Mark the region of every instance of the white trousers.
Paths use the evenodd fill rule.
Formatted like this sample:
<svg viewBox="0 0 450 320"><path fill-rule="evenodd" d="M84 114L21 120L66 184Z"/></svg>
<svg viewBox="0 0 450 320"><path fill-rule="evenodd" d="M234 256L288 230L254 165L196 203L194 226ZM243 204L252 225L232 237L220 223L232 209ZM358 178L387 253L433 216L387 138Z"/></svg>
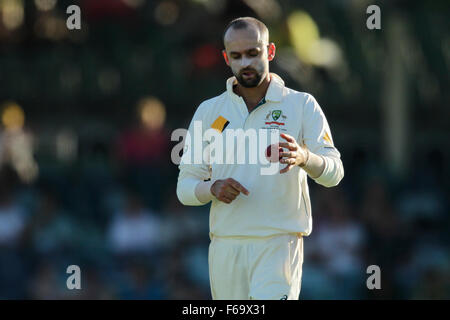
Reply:
<svg viewBox="0 0 450 320"><path fill-rule="evenodd" d="M242 238L213 237L209 247L209 272L212 297L215 300L249 300L253 299L260 300L298 300L301 286L301 281L303 257L303 237L293 234L287 234L269 237L257 238L240 237Z"/></svg>

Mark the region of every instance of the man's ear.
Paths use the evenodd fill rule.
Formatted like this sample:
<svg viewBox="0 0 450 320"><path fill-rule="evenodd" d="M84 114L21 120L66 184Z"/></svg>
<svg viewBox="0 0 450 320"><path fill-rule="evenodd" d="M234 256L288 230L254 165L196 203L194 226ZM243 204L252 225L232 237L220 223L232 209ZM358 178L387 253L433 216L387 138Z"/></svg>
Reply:
<svg viewBox="0 0 450 320"><path fill-rule="evenodd" d="M271 61L274 59L276 50L276 47L274 43L269 43L268 48L268 60Z"/></svg>
<svg viewBox="0 0 450 320"><path fill-rule="evenodd" d="M229 61L225 48L223 51L222 49L222 54L227 65L229 66L230 64L229 65Z"/></svg>

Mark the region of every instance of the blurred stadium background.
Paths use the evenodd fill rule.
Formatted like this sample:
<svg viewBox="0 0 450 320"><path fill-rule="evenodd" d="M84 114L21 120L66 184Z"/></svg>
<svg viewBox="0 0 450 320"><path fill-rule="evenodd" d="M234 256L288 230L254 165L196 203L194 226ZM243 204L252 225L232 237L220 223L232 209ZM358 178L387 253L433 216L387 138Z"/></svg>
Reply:
<svg viewBox="0 0 450 320"><path fill-rule="evenodd" d="M311 1L277 0L70 0L0 0L0 104L1 120L0 143L0 299L210 299L207 260L209 207L182 207L175 196L178 168L170 162L171 132L177 128L186 128L199 102L225 91L225 81L231 74L220 56L222 30L232 18L248 15L258 17L269 26L271 40L277 44L277 55L270 70L282 76L289 87L315 95L328 118L335 142L341 152L346 174L339 188L327 189L311 183L314 228L311 236L306 239L301 299L450 299L449 215L450 135L449 84L450 46L448 1L382 1L350 0ZM66 28L66 8L73 3L81 6L82 29L70 31ZM74 264L81 267L82 291L66 289L66 266ZM366 289L366 267L373 264L381 267L382 290ZM381 30L366 29L366 8L373 3L381 6Z"/></svg>

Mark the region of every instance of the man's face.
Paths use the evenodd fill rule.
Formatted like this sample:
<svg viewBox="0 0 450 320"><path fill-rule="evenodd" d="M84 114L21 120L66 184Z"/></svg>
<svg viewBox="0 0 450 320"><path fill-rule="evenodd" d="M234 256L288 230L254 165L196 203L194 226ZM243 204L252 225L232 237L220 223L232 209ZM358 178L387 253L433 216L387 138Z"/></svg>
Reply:
<svg viewBox="0 0 450 320"><path fill-rule="evenodd" d="M230 67L238 82L243 86L249 88L258 86L262 82L269 72L269 67L268 46L267 39L264 39L257 28L252 26L242 29L230 29L226 32L224 42L225 47L224 54L227 63Z"/></svg>

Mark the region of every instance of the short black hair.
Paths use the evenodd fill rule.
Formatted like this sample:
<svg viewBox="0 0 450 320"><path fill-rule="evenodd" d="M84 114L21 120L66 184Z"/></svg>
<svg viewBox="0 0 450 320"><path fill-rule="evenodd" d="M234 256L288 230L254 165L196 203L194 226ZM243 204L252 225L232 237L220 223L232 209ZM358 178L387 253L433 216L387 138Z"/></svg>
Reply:
<svg viewBox="0 0 450 320"><path fill-rule="evenodd" d="M267 40L269 34L267 26L264 23L257 19L252 17L240 17L231 21L226 27L223 33L223 37L222 38L224 42L226 32L231 28L236 29L243 29L247 28L252 25L257 27L260 32L263 36L267 36Z"/></svg>

